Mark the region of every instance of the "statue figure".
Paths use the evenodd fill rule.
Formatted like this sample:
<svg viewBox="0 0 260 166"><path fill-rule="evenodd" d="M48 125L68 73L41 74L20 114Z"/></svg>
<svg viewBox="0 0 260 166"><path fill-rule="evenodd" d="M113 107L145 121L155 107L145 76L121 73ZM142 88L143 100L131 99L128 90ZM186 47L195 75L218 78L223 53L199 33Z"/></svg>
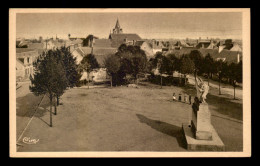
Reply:
<svg viewBox="0 0 260 166"><path fill-rule="evenodd" d="M195 85L197 92L197 96L199 100L201 103L205 103L206 95L208 94L209 86L205 83L204 83L202 79L198 77L195 77Z"/></svg>

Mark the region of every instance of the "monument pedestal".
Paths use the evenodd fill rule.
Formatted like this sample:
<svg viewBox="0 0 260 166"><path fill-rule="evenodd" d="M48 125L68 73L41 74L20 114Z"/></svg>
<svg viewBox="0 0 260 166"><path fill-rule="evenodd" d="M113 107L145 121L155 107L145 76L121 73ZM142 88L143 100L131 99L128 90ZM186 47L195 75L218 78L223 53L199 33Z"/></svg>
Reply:
<svg viewBox="0 0 260 166"><path fill-rule="evenodd" d="M186 145L188 150L205 151L224 151L225 147L222 141L218 135L214 128L211 124L211 116L210 112L208 108L208 104L206 103L198 103L194 102L192 106L192 116L191 125L185 124L182 125L182 128L185 139Z"/></svg>
<svg viewBox="0 0 260 166"><path fill-rule="evenodd" d="M201 103L199 107L199 111L193 110L192 111L192 115L191 126L194 133L196 139L201 140L212 140L212 129L211 120L211 116L210 112L208 108L208 104L204 103Z"/></svg>

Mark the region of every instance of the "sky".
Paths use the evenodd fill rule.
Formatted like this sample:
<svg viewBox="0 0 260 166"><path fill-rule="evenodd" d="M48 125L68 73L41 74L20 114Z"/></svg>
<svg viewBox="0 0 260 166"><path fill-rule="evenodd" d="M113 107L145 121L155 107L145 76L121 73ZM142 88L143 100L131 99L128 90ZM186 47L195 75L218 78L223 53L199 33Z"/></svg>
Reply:
<svg viewBox="0 0 260 166"><path fill-rule="evenodd" d="M172 38L179 39L193 38L196 39L200 37L203 39L210 38L219 38L226 39L224 38L241 39L242 37L242 13L236 12L195 12L193 13L189 12L181 13L183 12L173 13L18 13L16 19L16 27L17 37L32 38L39 38L40 35L44 38L56 37L56 35L60 38L66 39L70 32L71 37L85 37L90 34L92 34L100 38L108 38L111 29L111 32L115 26L117 18L124 33L135 33L144 39L168 39Z"/></svg>

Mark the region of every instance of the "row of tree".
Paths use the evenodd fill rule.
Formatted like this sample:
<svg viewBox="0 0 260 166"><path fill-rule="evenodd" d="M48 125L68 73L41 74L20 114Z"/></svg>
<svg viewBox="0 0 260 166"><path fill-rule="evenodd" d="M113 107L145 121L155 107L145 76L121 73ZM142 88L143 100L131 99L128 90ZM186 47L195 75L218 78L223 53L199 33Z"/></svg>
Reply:
<svg viewBox="0 0 260 166"><path fill-rule="evenodd" d="M218 60L218 61L213 59L209 53L204 58L198 50L193 50L188 54L178 57L173 54L169 54L166 56L159 52L154 56L156 57L149 60L149 70L157 68L159 71L160 75L165 74L172 75L174 71L176 71L184 75L185 79L184 78L186 86L186 76L189 74L194 74L194 76L199 75L206 75L208 80L208 86L209 84L209 80L214 75L218 76L219 84L219 94L221 94L220 87L220 83L225 77L228 81L234 88L234 99L235 97L235 89L237 85L237 82L242 83L242 60L238 63L232 63L228 64L222 60ZM162 84L162 79L161 80L161 86Z"/></svg>
<svg viewBox="0 0 260 166"><path fill-rule="evenodd" d="M67 88L73 87L77 85L81 76L80 72L78 71L78 67L76 64L76 60L71 54L68 48L62 47L60 49L52 50L47 51L42 53L33 64L34 68L34 75L30 77L31 83L30 87L30 91L34 93L36 96L43 95L48 95L50 102L50 127L52 127L52 105L54 104L55 108L54 115L57 115L57 107L59 103L60 96L64 93Z"/></svg>

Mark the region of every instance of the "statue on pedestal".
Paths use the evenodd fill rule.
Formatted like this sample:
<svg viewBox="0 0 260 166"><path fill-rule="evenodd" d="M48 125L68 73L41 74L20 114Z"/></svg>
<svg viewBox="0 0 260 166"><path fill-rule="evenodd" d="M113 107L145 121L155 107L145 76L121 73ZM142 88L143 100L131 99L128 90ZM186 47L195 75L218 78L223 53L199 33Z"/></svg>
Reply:
<svg viewBox="0 0 260 166"><path fill-rule="evenodd" d="M197 92L197 96L199 100L201 103L205 103L206 95L208 94L209 86L205 83L204 83L202 79L198 77L195 77L195 85Z"/></svg>

